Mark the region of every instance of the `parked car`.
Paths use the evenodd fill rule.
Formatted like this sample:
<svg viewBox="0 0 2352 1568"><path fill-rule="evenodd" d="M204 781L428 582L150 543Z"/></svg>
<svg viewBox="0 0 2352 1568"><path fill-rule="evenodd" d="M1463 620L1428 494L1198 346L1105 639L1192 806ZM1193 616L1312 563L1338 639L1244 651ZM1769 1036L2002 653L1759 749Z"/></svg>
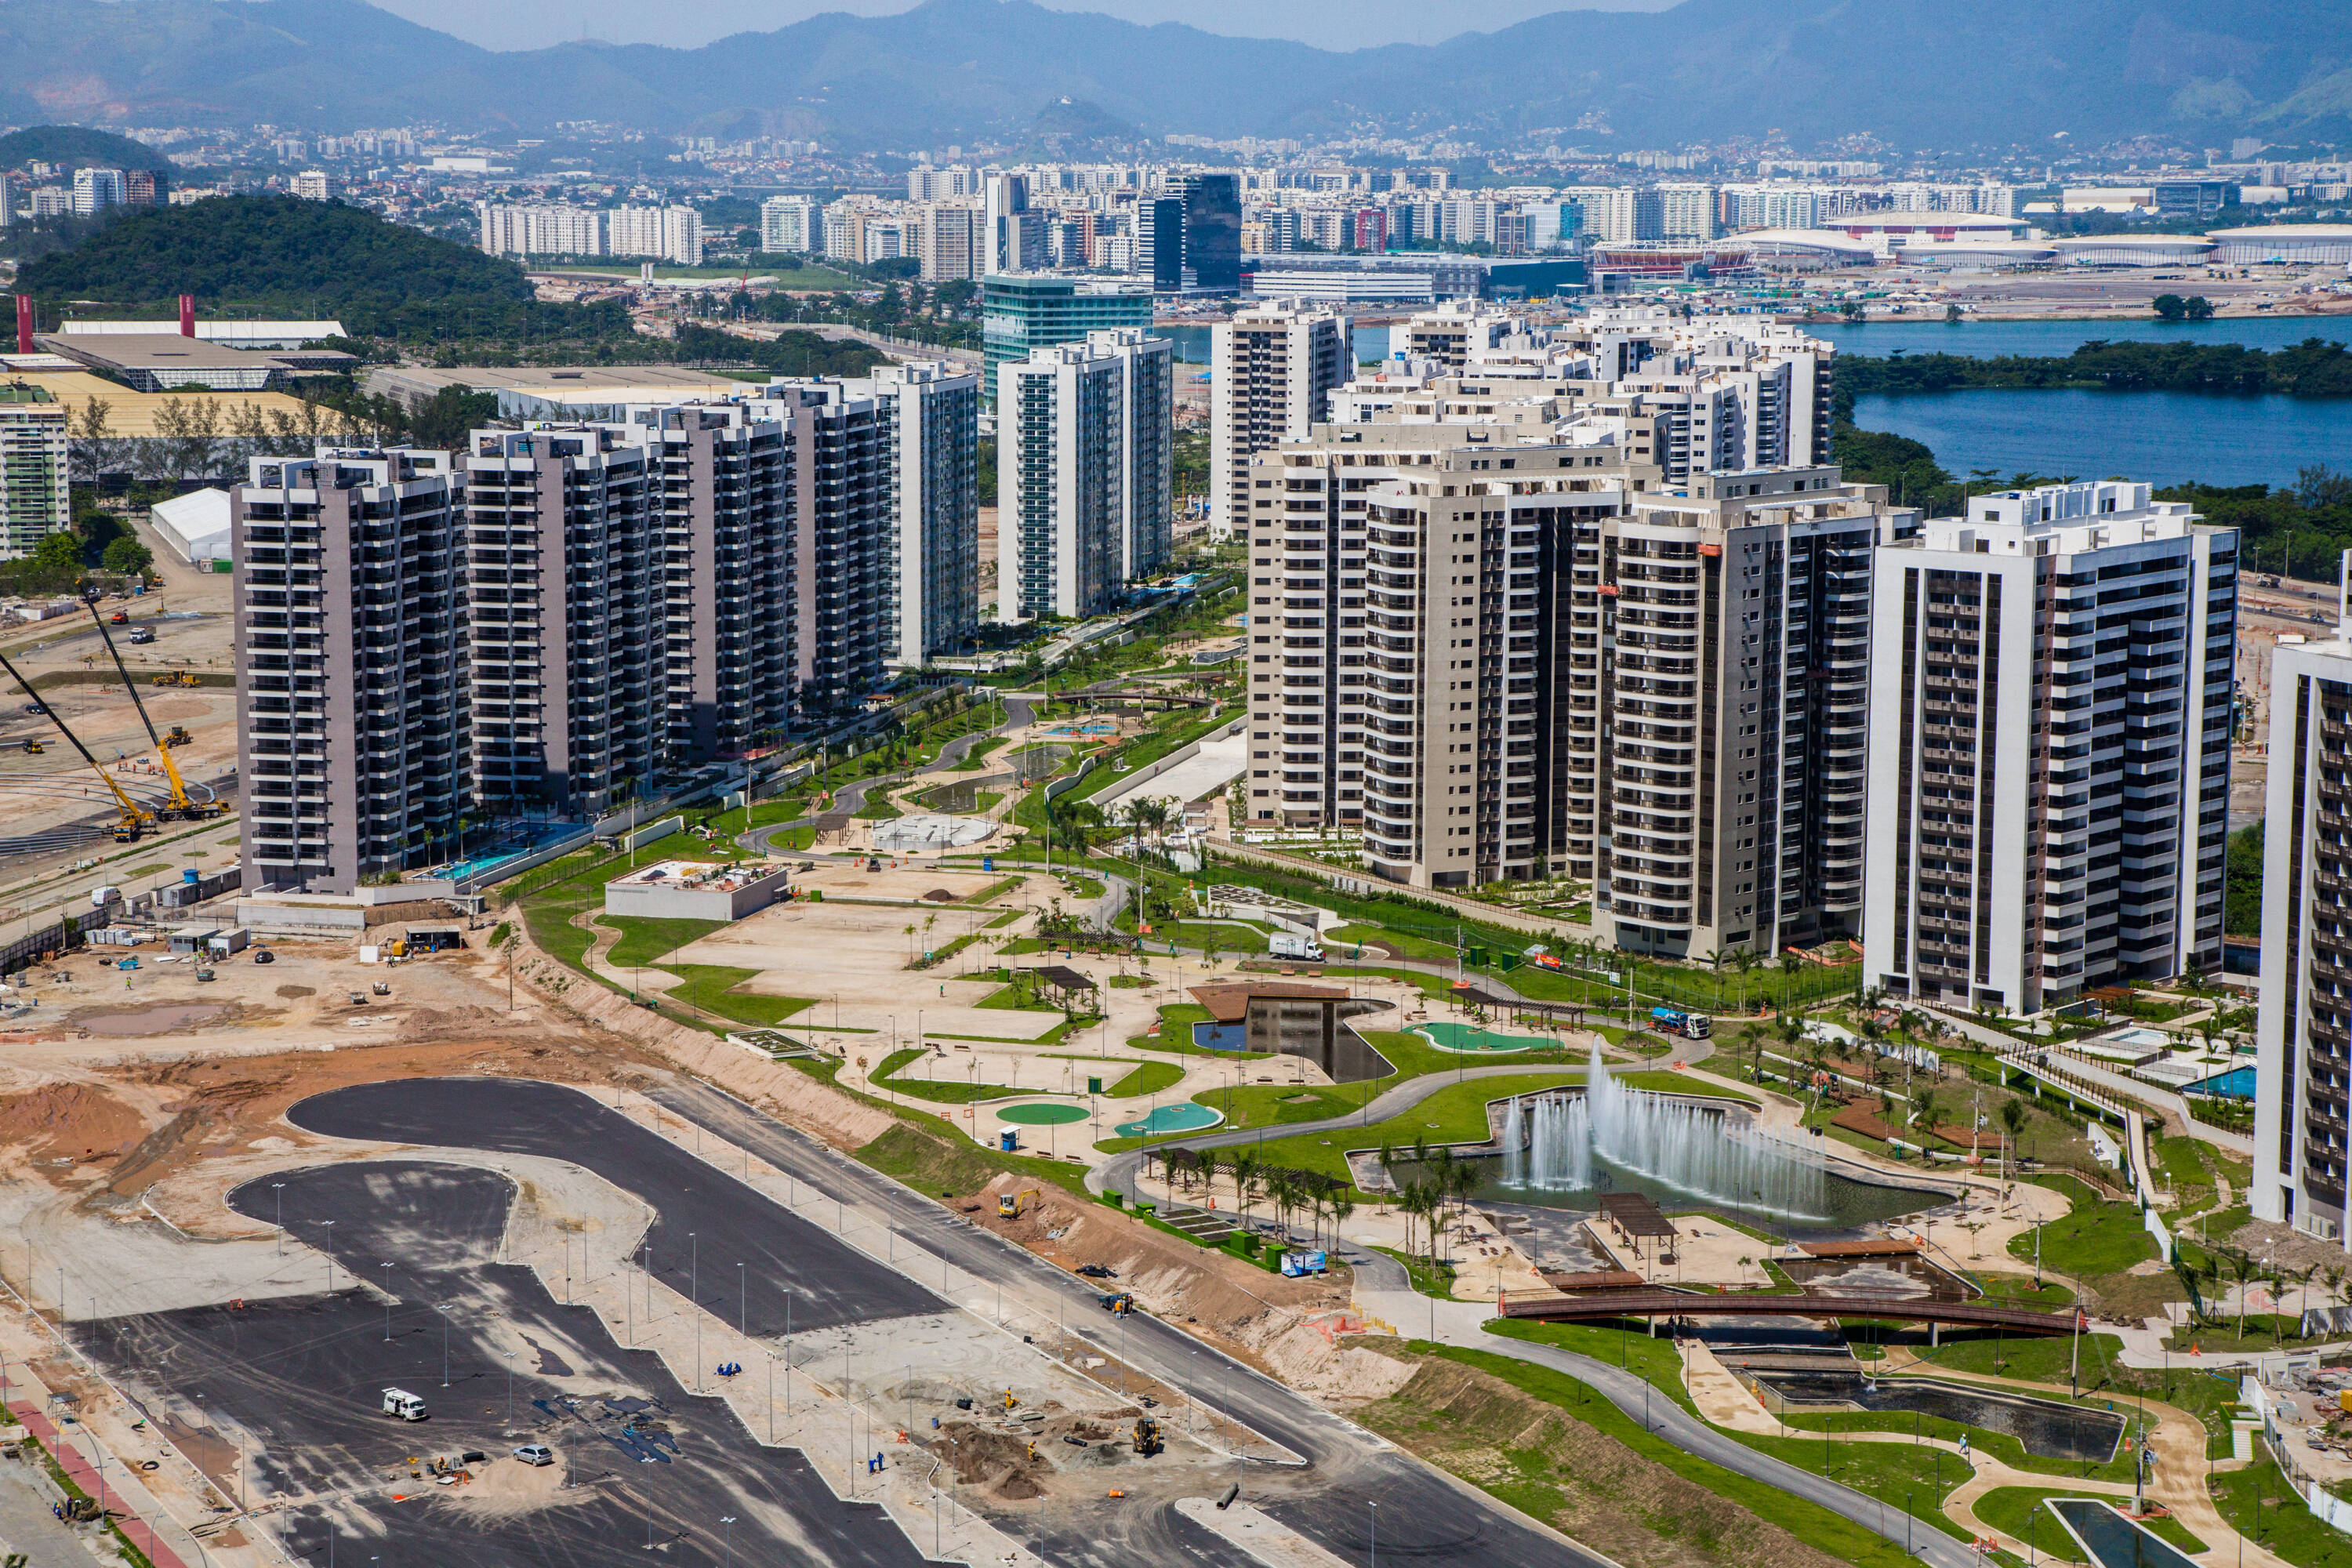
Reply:
<svg viewBox="0 0 2352 1568"><path fill-rule="evenodd" d="M512 1456L527 1464L539 1467L552 1465L555 1457L547 1446L539 1444L528 1444L515 1447Z"/></svg>
<svg viewBox="0 0 2352 1568"><path fill-rule="evenodd" d="M275 963L274 952L267 948L259 948L255 951L252 962L257 964L267 964Z"/></svg>
<svg viewBox="0 0 2352 1568"><path fill-rule="evenodd" d="M134 628L129 635L127 640L131 645L145 645L154 643L157 639L157 635L152 627L141 626Z"/></svg>

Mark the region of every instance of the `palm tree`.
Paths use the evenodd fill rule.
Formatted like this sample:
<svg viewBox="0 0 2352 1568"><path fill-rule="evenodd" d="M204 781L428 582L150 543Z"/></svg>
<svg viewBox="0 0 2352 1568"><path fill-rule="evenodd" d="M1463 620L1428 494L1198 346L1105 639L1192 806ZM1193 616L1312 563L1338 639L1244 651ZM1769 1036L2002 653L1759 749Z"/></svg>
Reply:
<svg viewBox="0 0 2352 1568"><path fill-rule="evenodd" d="M2243 1339L2246 1310L2245 1287L2257 1274L2257 1267L2250 1254L2239 1249L2225 1255L2230 1271L2237 1286L2240 1296L2240 1312L2238 1323L2238 1338Z"/></svg>
<svg viewBox="0 0 2352 1568"><path fill-rule="evenodd" d="M1341 1186L1331 1191L1328 1201L1332 1225L1332 1237L1335 1244L1341 1237L1342 1229L1357 1208L1350 1187Z"/></svg>
<svg viewBox="0 0 2352 1568"><path fill-rule="evenodd" d="M2013 1164L2020 1149L2019 1140L2030 1118L2021 1099L2011 1098L2004 1101L1999 1112L1999 1119L2009 1138L2011 1157Z"/></svg>
<svg viewBox="0 0 2352 1568"><path fill-rule="evenodd" d="M1792 1005L1793 976L1802 966L1803 961L1793 953L1784 953L1779 961L1784 978L1784 1010Z"/></svg>
<svg viewBox="0 0 2352 1568"><path fill-rule="evenodd" d="M1918 1091L1913 1098L1915 1122L1920 1132L1920 1149L1924 1159L1934 1134L1935 1120L1938 1110L1936 1090L1931 1087Z"/></svg>

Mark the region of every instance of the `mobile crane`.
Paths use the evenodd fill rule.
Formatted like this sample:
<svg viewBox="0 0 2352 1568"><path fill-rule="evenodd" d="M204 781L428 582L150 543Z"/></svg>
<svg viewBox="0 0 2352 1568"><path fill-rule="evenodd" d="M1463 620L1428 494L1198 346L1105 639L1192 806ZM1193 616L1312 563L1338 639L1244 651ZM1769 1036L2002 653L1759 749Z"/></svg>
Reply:
<svg viewBox="0 0 2352 1568"><path fill-rule="evenodd" d="M170 796L157 813L163 820L206 821L221 814L223 808L218 802L196 803L190 796L172 754L173 742L159 734L144 707L143 701L111 638L110 631L95 598L84 600L132 700L169 781ZM175 728L175 736L184 732Z"/></svg>
<svg viewBox="0 0 2352 1568"><path fill-rule="evenodd" d="M134 843L155 821L154 816L137 804L70 730L54 706L45 702L15 666L0 654L0 667L47 716L110 792L118 805L119 817L111 837L116 843Z"/></svg>

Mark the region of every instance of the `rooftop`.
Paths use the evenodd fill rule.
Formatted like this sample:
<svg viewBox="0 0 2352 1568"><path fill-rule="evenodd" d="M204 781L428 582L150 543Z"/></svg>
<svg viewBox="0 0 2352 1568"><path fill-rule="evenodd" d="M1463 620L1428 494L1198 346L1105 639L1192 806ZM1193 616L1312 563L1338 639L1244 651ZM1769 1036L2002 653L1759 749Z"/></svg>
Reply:
<svg viewBox="0 0 2352 1568"><path fill-rule="evenodd" d="M673 886L694 890L736 892L783 868L782 862L698 862L674 859L638 868L613 880L611 886Z"/></svg>

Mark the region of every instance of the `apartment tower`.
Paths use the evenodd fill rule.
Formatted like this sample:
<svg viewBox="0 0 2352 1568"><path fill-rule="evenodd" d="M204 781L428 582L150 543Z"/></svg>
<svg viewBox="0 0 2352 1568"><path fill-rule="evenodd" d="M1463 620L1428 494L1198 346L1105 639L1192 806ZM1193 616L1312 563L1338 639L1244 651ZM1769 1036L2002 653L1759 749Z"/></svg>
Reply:
<svg viewBox="0 0 2352 1568"><path fill-rule="evenodd" d="M1082 617L1112 606L1127 581L1155 570L1166 560L1170 526L1172 343L1137 329L1090 333L1083 342L1049 346L1000 370L998 619L1013 623L1045 615Z"/></svg>
<svg viewBox="0 0 2352 1568"><path fill-rule="evenodd" d="M1212 416L1210 470L1211 532L1220 538L1249 528L1253 480L1251 458L1282 442L1302 440L1328 418L1330 394L1349 380L1355 368L1349 317L1285 300L1240 310L1213 329Z"/></svg>
<svg viewBox="0 0 2352 1568"><path fill-rule="evenodd" d="M309 458L256 458L230 498L236 565L233 591L244 888L349 894L365 879L448 853L472 794L465 599L463 496L449 453L413 449L345 450L325 447Z"/></svg>
<svg viewBox="0 0 2352 1568"><path fill-rule="evenodd" d="M482 805L493 812L599 816L633 798L664 773L670 729L665 637L653 630L667 624L667 536L650 467L656 448L634 443L625 426L548 424L522 431L477 430L466 457L476 783Z"/></svg>
<svg viewBox="0 0 2352 1568"><path fill-rule="evenodd" d="M1965 516L1929 521L1921 536L1881 552L1874 576L1864 942L1867 979L1893 994L2026 1014L2071 1001L2097 986L2219 966L2233 686L2237 533L2200 524L2186 504L2150 501L2147 485L2102 480L1973 497Z"/></svg>

